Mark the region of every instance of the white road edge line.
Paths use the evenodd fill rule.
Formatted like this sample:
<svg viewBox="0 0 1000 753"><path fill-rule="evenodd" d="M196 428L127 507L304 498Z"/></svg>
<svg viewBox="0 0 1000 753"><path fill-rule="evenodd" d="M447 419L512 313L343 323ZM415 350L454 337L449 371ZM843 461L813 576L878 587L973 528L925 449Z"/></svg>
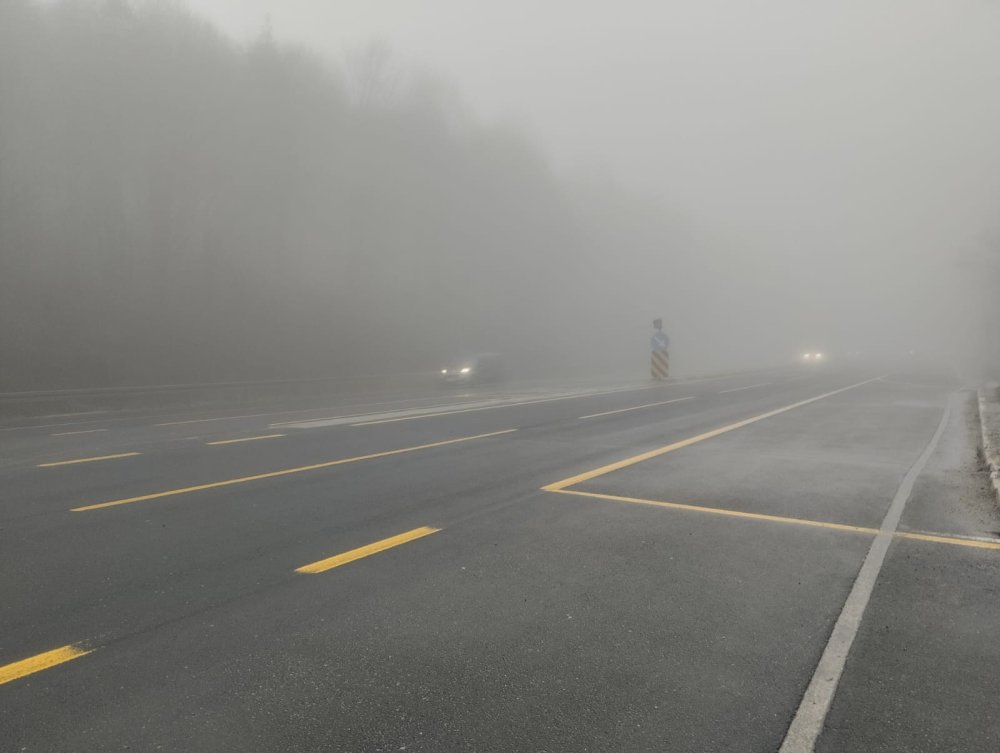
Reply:
<svg viewBox="0 0 1000 753"><path fill-rule="evenodd" d="M694 399L698 396L688 396L669 400L663 401L604 412L586 415L578 417L578 420L588 419L598 417L653 407Z"/></svg>
<svg viewBox="0 0 1000 753"><path fill-rule="evenodd" d="M102 432L109 431L105 428L96 428L98 429L81 430L62 432L53 433L49 436L63 436L84 434Z"/></svg>
<svg viewBox="0 0 1000 753"><path fill-rule="evenodd" d="M759 383L737 388L725 390L720 391L719 394L724 394L746 390L758 387L766 386L774 383L772 382L766 382L762 383Z"/></svg>
<svg viewBox="0 0 1000 753"><path fill-rule="evenodd" d="M822 731L850 650L857 633L890 544L893 540L903 511L918 477L936 448L949 420L953 396L949 401L936 431L920 456L907 472L898 488L887 513L860 569L809 684L786 734L778 753L813 753L818 737Z"/></svg>

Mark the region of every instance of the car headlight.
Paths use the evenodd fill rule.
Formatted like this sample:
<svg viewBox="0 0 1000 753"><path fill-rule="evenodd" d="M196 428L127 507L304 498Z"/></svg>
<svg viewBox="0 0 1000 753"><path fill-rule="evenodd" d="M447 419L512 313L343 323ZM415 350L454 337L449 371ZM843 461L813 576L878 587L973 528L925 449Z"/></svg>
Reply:
<svg viewBox="0 0 1000 753"><path fill-rule="evenodd" d="M460 371L460 373L465 374L470 372L471 371L471 367L463 367Z"/></svg>
<svg viewBox="0 0 1000 753"><path fill-rule="evenodd" d="M442 369L441 372L441 374L447 374L448 372L448 370L446 369Z"/></svg>
<svg viewBox="0 0 1000 753"><path fill-rule="evenodd" d="M824 356L824 354L822 353L816 353L815 356L816 359L822 359Z"/></svg>
<svg viewBox="0 0 1000 753"><path fill-rule="evenodd" d="M806 353L802 356L804 360L809 360L812 356L812 354L808 353Z"/></svg>

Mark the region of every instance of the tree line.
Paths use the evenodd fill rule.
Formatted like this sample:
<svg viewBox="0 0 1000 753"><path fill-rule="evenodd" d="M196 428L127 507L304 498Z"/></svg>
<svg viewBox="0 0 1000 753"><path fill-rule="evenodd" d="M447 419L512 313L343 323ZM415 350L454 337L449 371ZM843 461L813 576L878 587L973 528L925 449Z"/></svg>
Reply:
<svg viewBox="0 0 1000 753"><path fill-rule="evenodd" d="M167 3L40 3L7 0L0 6L0 390L398 373L427 369L458 353L499 350L522 364L617 359L594 351L613 320L643 321L647 313L620 275L642 278L644 264L667 254L654 212L604 190L572 186L554 174L541 154L519 133L472 119L448 87L426 75L398 76L383 48L371 47L337 70L300 49L276 44L267 32L250 45L237 45L194 16ZM595 333L573 343L569 332Z"/></svg>

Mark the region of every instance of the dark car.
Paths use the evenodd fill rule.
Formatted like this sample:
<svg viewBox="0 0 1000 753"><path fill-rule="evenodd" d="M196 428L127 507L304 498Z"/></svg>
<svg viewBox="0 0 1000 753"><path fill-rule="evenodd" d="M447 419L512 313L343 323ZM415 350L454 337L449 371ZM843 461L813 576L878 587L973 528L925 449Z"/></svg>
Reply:
<svg viewBox="0 0 1000 753"><path fill-rule="evenodd" d="M507 378L507 371L502 359L498 354L483 354L468 358L457 360L447 367L441 369L441 380L449 384L474 384L496 382L501 381Z"/></svg>

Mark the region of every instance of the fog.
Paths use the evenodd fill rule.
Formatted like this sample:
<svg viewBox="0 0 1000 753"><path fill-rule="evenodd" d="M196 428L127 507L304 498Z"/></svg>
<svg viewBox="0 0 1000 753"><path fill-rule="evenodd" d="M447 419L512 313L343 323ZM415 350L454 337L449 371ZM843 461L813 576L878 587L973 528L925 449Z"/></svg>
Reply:
<svg viewBox="0 0 1000 753"><path fill-rule="evenodd" d="M420 372L462 353L500 351L521 374L645 374L652 318L662 317L673 342L671 361L683 374L782 365L802 350L932 353L974 378L1000 370L996 328L1000 272L1000 4L983 0L806 3L786 1L458 2L202 0L198 2L0 2L0 390Z"/></svg>

